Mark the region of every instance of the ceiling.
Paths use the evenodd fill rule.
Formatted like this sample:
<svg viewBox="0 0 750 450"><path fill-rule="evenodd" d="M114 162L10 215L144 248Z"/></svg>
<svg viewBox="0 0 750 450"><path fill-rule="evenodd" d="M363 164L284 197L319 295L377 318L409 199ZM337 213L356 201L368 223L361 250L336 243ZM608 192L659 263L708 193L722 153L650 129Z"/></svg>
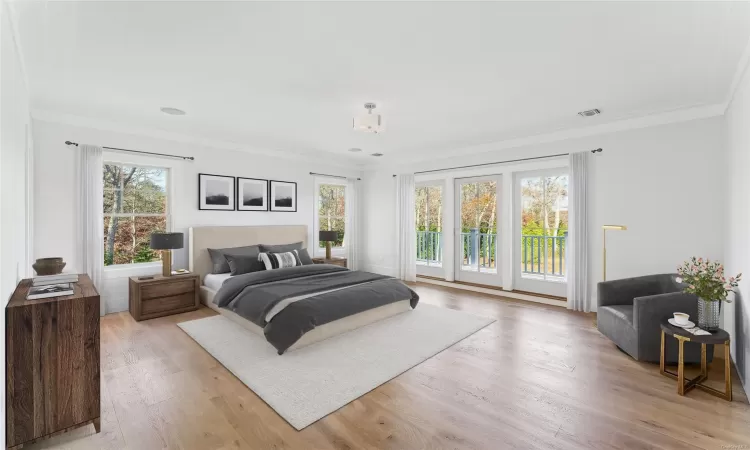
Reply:
<svg viewBox="0 0 750 450"><path fill-rule="evenodd" d="M29 2L13 4L21 47L30 84L32 109L107 120L139 127L238 144L238 148L331 157L359 164L414 160L453 155L472 146L688 108L725 102L750 33L748 2L476 2L343 3L155 2ZM375 135L352 130L351 120L369 100L376 103L385 123L385 132ZM584 120L575 113L590 108L601 108L602 115ZM164 106L184 109L186 116L166 116L158 110ZM364 149L359 155L346 151L352 146ZM379 160L369 155L375 152L385 153Z"/></svg>

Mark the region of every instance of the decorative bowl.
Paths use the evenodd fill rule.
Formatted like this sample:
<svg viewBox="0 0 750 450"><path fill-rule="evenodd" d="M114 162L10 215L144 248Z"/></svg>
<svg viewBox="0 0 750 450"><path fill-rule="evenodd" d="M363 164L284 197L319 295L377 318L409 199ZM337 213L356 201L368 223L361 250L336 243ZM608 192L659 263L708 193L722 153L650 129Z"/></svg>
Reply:
<svg viewBox="0 0 750 450"><path fill-rule="evenodd" d="M33 268L39 276L52 275L60 274L66 265L66 264L61 257L54 257L50 258L39 258L32 266Z"/></svg>

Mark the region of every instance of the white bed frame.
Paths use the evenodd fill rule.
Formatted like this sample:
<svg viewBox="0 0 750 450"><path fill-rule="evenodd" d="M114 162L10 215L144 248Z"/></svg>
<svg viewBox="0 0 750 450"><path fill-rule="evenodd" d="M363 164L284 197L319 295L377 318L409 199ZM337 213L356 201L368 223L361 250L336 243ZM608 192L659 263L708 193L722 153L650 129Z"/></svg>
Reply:
<svg viewBox="0 0 750 450"><path fill-rule="evenodd" d="M219 307L212 302L216 291L203 285L204 276L211 272L213 266L207 248L227 248L262 244L275 245L302 242L303 248L307 248L307 225L288 225L284 226L260 226L194 227L189 229L189 271L199 274L201 282L200 297L203 304L254 333L264 337L262 328L231 311ZM358 328L377 321L411 310L410 299L401 301L350 316L319 326L307 333L286 351L291 351Z"/></svg>

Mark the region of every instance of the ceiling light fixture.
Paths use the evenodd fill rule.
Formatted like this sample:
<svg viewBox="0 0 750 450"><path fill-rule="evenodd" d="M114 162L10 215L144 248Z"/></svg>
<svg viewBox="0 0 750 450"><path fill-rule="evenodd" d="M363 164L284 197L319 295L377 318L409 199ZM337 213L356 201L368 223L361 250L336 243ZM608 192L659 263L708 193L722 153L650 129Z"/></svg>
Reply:
<svg viewBox="0 0 750 450"><path fill-rule="evenodd" d="M382 131L382 125L381 116L378 114L373 114L373 110L376 108L376 104L368 102L368 103L363 104L368 113L353 117L353 129L376 134Z"/></svg>
<svg viewBox="0 0 750 450"><path fill-rule="evenodd" d="M383 156L383 153L373 153L372 156L376 157L380 157Z"/></svg>
<svg viewBox="0 0 750 450"><path fill-rule="evenodd" d="M360 152L363 150L359 148L351 148L347 150L350 152L356 152L354 153Z"/></svg>
<svg viewBox="0 0 750 450"><path fill-rule="evenodd" d="M169 115L184 115L187 113L184 111L176 108L168 107L164 107L160 108L161 111L162 112Z"/></svg>
<svg viewBox="0 0 750 450"><path fill-rule="evenodd" d="M584 117L591 117L597 115L601 113L599 109L592 109L590 110L582 111L577 114L581 116Z"/></svg>

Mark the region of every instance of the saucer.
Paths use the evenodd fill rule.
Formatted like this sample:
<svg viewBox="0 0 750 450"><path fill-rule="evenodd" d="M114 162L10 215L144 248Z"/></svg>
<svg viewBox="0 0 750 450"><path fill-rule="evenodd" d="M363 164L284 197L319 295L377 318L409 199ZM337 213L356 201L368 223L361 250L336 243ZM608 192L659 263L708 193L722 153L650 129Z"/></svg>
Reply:
<svg viewBox="0 0 750 450"><path fill-rule="evenodd" d="M683 325L678 324L674 319L675 318L669 318L668 321L671 325L682 328L691 328L695 327L695 325L692 321L688 321L688 323Z"/></svg>

